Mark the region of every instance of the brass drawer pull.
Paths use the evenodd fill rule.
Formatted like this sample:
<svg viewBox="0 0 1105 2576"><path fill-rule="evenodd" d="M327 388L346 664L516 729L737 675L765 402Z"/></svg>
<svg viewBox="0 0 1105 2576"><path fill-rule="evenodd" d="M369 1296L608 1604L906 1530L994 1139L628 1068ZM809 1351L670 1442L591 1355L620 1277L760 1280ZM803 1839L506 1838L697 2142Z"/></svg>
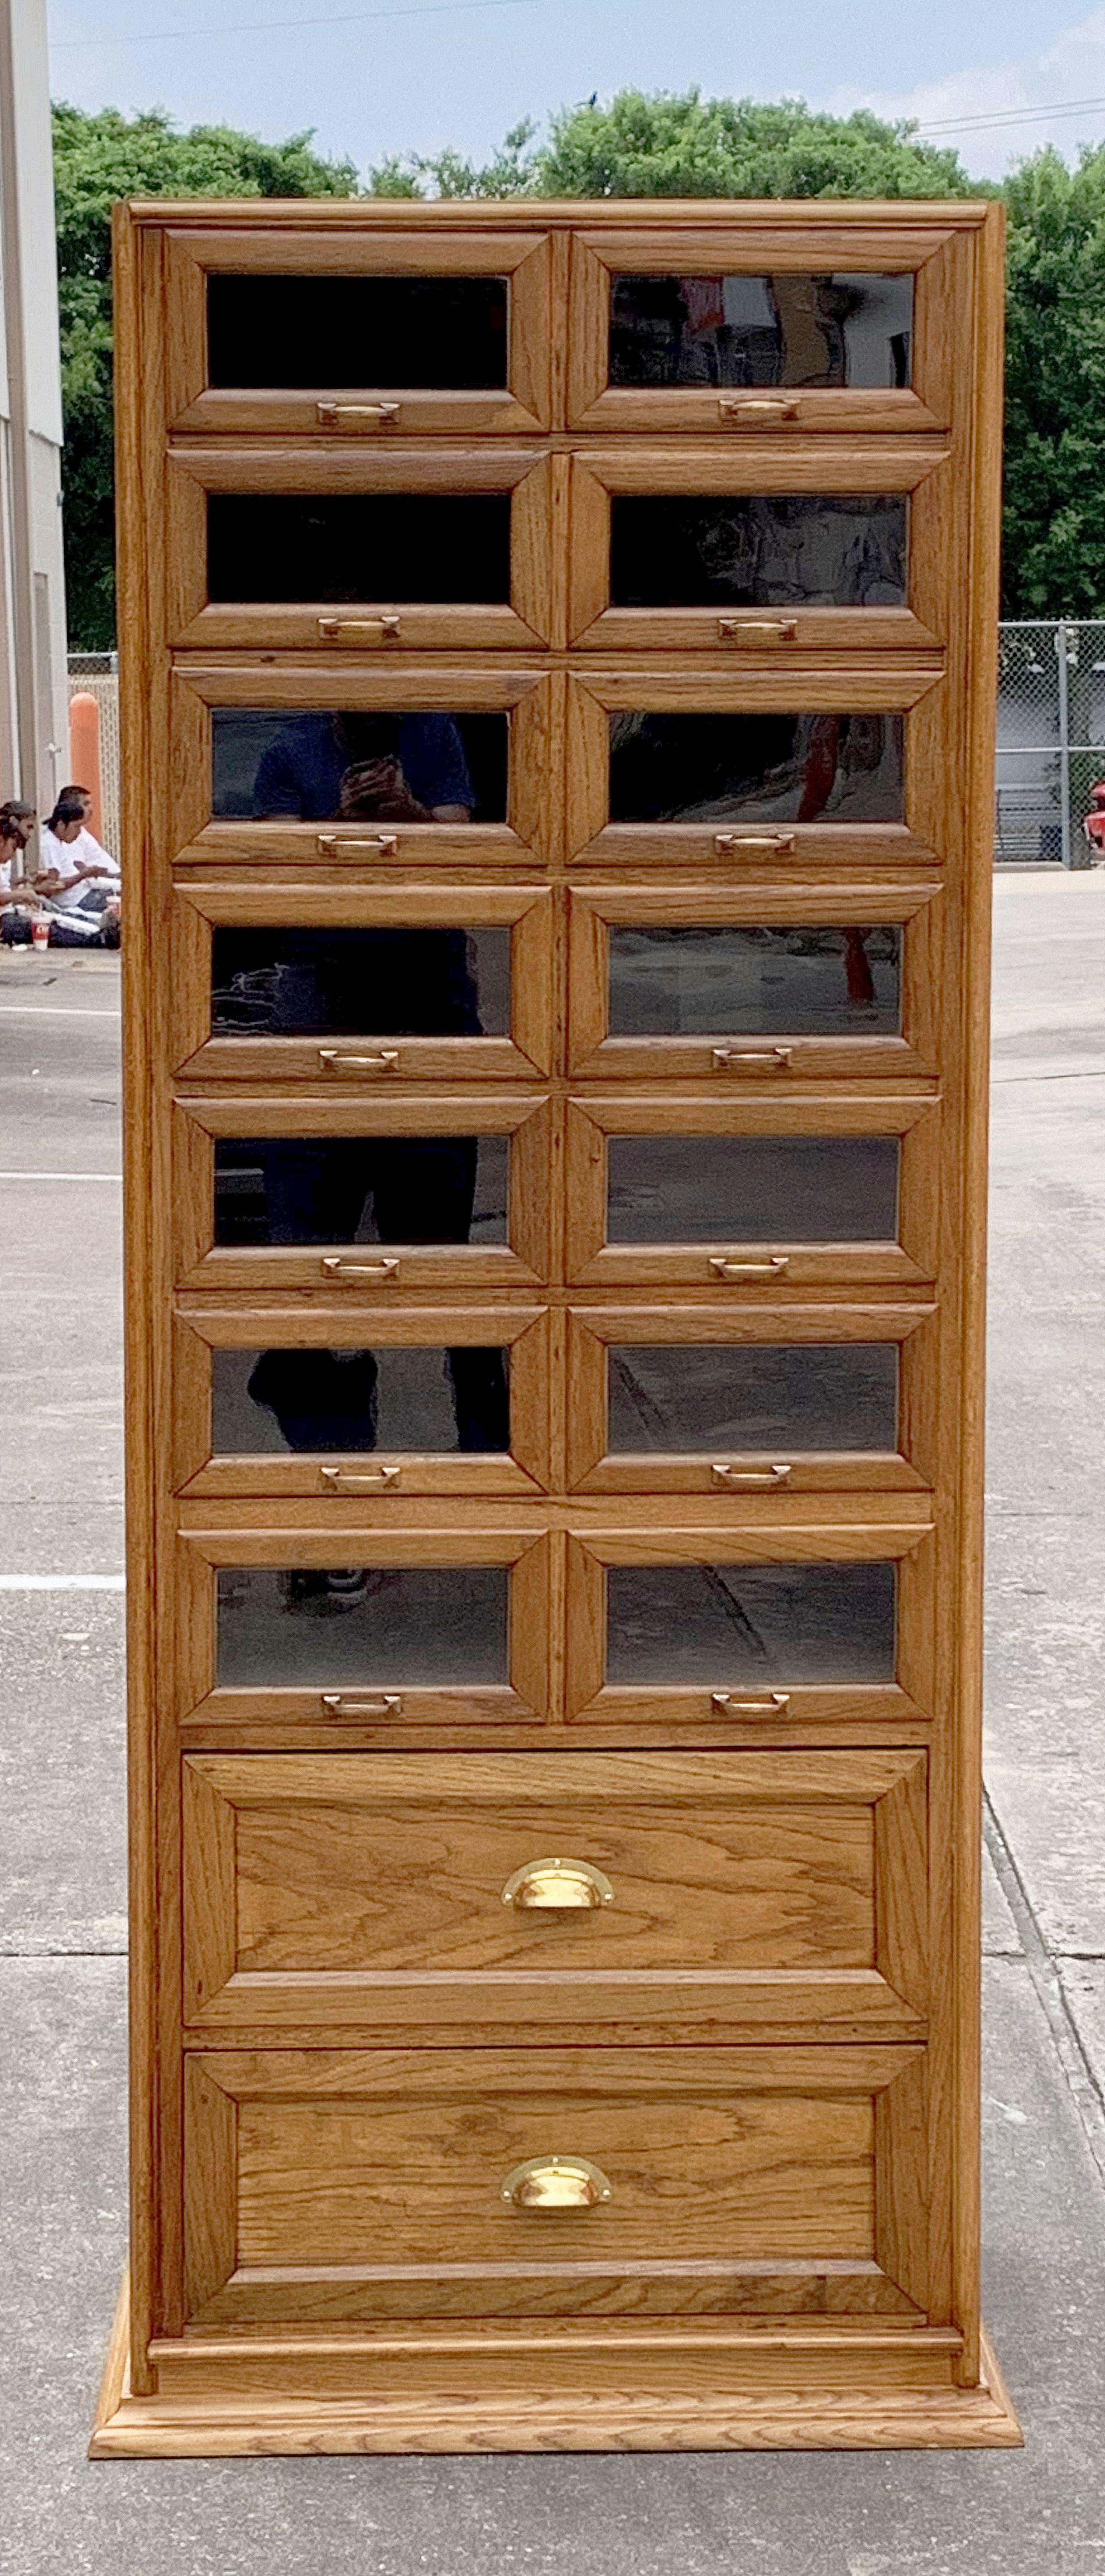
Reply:
<svg viewBox="0 0 1105 2576"><path fill-rule="evenodd" d="M725 832L714 835L714 852L719 857L741 855L790 855L796 849L796 836L793 832L759 835Z"/></svg>
<svg viewBox="0 0 1105 2576"><path fill-rule="evenodd" d="M789 1712L791 1694L787 1692L773 1692L761 1699L742 1699L727 1691L718 1691L711 1694L711 1707L717 1714L745 1717L778 1716Z"/></svg>
<svg viewBox="0 0 1105 2576"><path fill-rule="evenodd" d="M717 621L719 640L727 640L739 644L780 644L797 640L797 621L793 617L771 620L740 619L732 616L720 616Z"/></svg>
<svg viewBox="0 0 1105 2576"><path fill-rule="evenodd" d="M788 1045L777 1045L768 1050L755 1051L730 1047L717 1047L712 1050L712 1064L716 1071L739 1071L747 1067L757 1068L764 1067L776 1071L783 1071L791 1065L794 1049Z"/></svg>
<svg viewBox="0 0 1105 2576"><path fill-rule="evenodd" d="M548 2213L581 2212L613 2198L612 2186L602 2170L587 2158L555 2156L531 2159L513 2168L501 2186L501 2197L521 2212Z"/></svg>
<svg viewBox="0 0 1105 2576"><path fill-rule="evenodd" d="M723 1256L710 1256L709 1268L722 1280L736 1280L748 1278L776 1277L786 1272L789 1266L789 1255L779 1254L760 1261L742 1261Z"/></svg>
<svg viewBox="0 0 1105 2576"><path fill-rule="evenodd" d="M337 1073L348 1071L383 1072L398 1070L400 1061L399 1050L385 1049L375 1053L348 1053L335 1047L319 1047L318 1052L320 1064L324 1070Z"/></svg>
<svg viewBox="0 0 1105 2576"><path fill-rule="evenodd" d="M396 857L398 853L398 835L382 832L371 837L341 838L334 834L320 834L316 836L317 854L323 857L352 858L363 856Z"/></svg>
<svg viewBox="0 0 1105 2576"><path fill-rule="evenodd" d="M553 1857L538 1860L519 1868L508 1880L502 1892L502 1903L517 1910L540 1910L555 1911L596 1910L614 1903L614 1889L604 1873L589 1863Z"/></svg>
<svg viewBox="0 0 1105 2576"><path fill-rule="evenodd" d="M348 1718L396 1716L402 1713L403 1700L401 1695L389 1693L359 1698L340 1693L321 1693L321 1705L327 1715Z"/></svg>
<svg viewBox="0 0 1105 2576"><path fill-rule="evenodd" d="M719 397L718 406L720 417L728 421L740 421L744 419L796 421L800 418L800 402L792 397L780 396Z"/></svg>
<svg viewBox="0 0 1105 2576"><path fill-rule="evenodd" d="M400 1270L399 1258L390 1258L374 1263L357 1262L339 1254L322 1257L321 1268L326 1278L381 1282L397 1280Z"/></svg>
<svg viewBox="0 0 1105 2576"><path fill-rule="evenodd" d="M787 1483L792 1473L791 1463L776 1463L763 1470L739 1470L727 1462L712 1462L711 1474L715 1481L725 1486L749 1489L772 1489Z"/></svg>
<svg viewBox="0 0 1105 2576"><path fill-rule="evenodd" d="M336 1466L324 1466L320 1468L320 1482L330 1490L352 1492L393 1489L400 1482L402 1469L393 1465L368 1472L356 1472Z"/></svg>
<svg viewBox="0 0 1105 2576"><path fill-rule="evenodd" d="M370 619L343 618L335 616L320 616L317 621L319 635L325 640L348 640L368 643L393 641L400 639L401 621L398 613L385 613Z"/></svg>
<svg viewBox="0 0 1105 2576"><path fill-rule="evenodd" d="M400 411L399 401L384 401L372 404L341 403L334 401L317 401L316 411L319 424L325 427L358 426L385 427L398 418Z"/></svg>

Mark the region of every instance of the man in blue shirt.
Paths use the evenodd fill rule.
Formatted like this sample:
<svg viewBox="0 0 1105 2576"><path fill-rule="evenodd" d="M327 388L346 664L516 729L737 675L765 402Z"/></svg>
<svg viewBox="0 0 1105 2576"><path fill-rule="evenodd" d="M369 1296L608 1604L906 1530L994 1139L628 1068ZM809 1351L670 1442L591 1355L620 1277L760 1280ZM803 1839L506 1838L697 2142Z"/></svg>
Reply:
<svg viewBox="0 0 1105 2576"><path fill-rule="evenodd" d="M260 758L254 784L254 813L258 819L427 821L469 823L475 798L458 727L452 715L312 711L289 718L281 733Z"/></svg>

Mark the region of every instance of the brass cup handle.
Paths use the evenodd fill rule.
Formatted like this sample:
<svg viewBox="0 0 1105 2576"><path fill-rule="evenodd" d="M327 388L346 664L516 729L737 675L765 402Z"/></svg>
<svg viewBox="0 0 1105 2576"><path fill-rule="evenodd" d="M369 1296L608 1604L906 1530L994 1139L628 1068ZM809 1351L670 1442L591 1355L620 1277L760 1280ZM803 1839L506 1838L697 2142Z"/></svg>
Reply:
<svg viewBox="0 0 1105 2576"><path fill-rule="evenodd" d="M399 417L400 407L399 401L385 401L369 404L362 404L320 400L315 404L318 423L323 427L358 426L384 427Z"/></svg>
<svg viewBox="0 0 1105 2576"><path fill-rule="evenodd" d="M400 1272L399 1258L390 1258L374 1263L358 1262L341 1255L322 1256L321 1267L324 1277L340 1280L386 1282L397 1280Z"/></svg>
<svg viewBox="0 0 1105 2576"><path fill-rule="evenodd" d="M368 643L400 640L401 620L398 613L383 613L370 619L345 618L336 616L320 616L316 622L321 639L340 641L344 639Z"/></svg>
<svg viewBox="0 0 1105 2576"><path fill-rule="evenodd" d="M366 1697L357 1697L340 1693L321 1693L321 1705L327 1715L345 1718L391 1717L402 1714L403 1700L400 1694L387 1693Z"/></svg>
<svg viewBox="0 0 1105 2576"><path fill-rule="evenodd" d="M369 837L365 836L342 838L335 834L320 834L315 837L318 856L340 859L373 856L393 858L398 855L398 837L395 833L382 832Z"/></svg>
<svg viewBox="0 0 1105 2576"><path fill-rule="evenodd" d="M325 1072L340 1073L348 1071L385 1072L398 1070L401 1061L398 1049L385 1049L372 1053L347 1052L336 1047L318 1047L319 1064Z"/></svg>
<svg viewBox="0 0 1105 2576"><path fill-rule="evenodd" d="M744 396L727 398L719 397L718 403L719 415L723 420L738 421L746 418L770 420L797 421L800 417L800 404L797 399L784 396Z"/></svg>
<svg viewBox="0 0 1105 2576"><path fill-rule="evenodd" d="M602 2169L585 2157L552 2157L533 2158L514 2167L501 2186L501 2198L523 2213L580 2213L613 2198L612 2186Z"/></svg>
<svg viewBox="0 0 1105 2576"><path fill-rule="evenodd" d="M758 855L780 856L793 854L796 847L796 835L792 832L755 835L725 832L714 835L714 852L718 857Z"/></svg>
<svg viewBox="0 0 1105 2576"><path fill-rule="evenodd" d="M714 1461L711 1465L711 1476L721 1486L751 1490L772 1490L787 1483L793 1471L790 1462L775 1463L763 1470L739 1470L727 1462Z"/></svg>
<svg viewBox="0 0 1105 2576"><path fill-rule="evenodd" d="M344 1492L376 1491L394 1489L400 1482L402 1471L399 1466L390 1465L371 1472L354 1472L338 1466L321 1466L320 1481L328 1490Z"/></svg>
<svg viewBox="0 0 1105 2576"><path fill-rule="evenodd" d="M717 620L718 640L744 644L778 644L795 641L797 636L797 620L792 617L768 620L755 620L721 615Z"/></svg>
<svg viewBox="0 0 1105 2576"><path fill-rule="evenodd" d="M765 1277L777 1277L786 1272L789 1266L789 1255L781 1254L762 1260L743 1261L723 1256L710 1256L709 1267L720 1279L727 1281Z"/></svg>
<svg viewBox="0 0 1105 2576"><path fill-rule="evenodd" d="M791 1046L781 1044L766 1050L753 1050L722 1046L712 1049L713 1070L738 1072L744 1069L765 1067L773 1071L784 1071L791 1065L794 1051Z"/></svg>
<svg viewBox="0 0 1105 2576"><path fill-rule="evenodd" d="M614 1888L603 1872L590 1863L556 1857L538 1859L521 1867L511 1875L502 1891L502 1902L516 1910L569 1911L597 1910L615 1903Z"/></svg>
<svg viewBox="0 0 1105 2576"><path fill-rule="evenodd" d="M789 1712L791 1694L787 1692L773 1692L762 1698L743 1699L727 1691L717 1691L711 1694L711 1708L719 1716L776 1717Z"/></svg>

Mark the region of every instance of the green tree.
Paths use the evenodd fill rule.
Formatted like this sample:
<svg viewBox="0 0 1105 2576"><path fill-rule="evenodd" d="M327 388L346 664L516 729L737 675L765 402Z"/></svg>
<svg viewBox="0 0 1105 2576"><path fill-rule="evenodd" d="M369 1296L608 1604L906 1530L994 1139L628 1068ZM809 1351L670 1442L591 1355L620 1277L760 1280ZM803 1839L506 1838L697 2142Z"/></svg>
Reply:
<svg viewBox="0 0 1105 2576"><path fill-rule="evenodd" d="M1105 147L1084 150L1074 171L1049 147L1022 164L1006 182L1009 228L1004 614L1015 618L1105 615L1105 161Z"/></svg>
<svg viewBox="0 0 1105 2576"><path fill-rule="evenodd" d="M112 359L110 223L112 203L123 196L310 197L355 195L358 182L353 164L325 161L312 151L309 132L272 146L228 128L198 127L182 134L160 110L128 118L110 108L91 115L62 103L54 108L54 148L65 438L64 491L68 615L72 644L79 649L106 649L114 642Z"/></svg>

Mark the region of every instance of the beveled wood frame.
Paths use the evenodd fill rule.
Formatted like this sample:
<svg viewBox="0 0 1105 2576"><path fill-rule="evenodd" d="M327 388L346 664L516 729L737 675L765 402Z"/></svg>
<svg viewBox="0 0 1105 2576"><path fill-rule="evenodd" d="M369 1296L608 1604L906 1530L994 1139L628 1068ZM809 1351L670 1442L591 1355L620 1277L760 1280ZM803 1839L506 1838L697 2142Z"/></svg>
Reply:
<svg viewBox="0 0 1105 2576"><path fill-rule="evenodd" d="M572 886L569 895L569 1071L573 1078L708 1079L721 1089L735 1080L767 1077L783 1089L792 1079L933 1077L937 1072L943 889L937 880L902 885L886 879L834 885L778 877L761 884L672 880L663 887ZM821 1036L696 1035L613 1037L609 1034L609 932L615 926L654 928L764 926L862 927L902 926L901 1033ZM770 1062L774 1046L786 1045L787 1057Z"/></svg>
<svg viewBox="0 0 1105 2576"><path fill-rule="evenodd" d="M323 1267L329 1257L345 1255L363 1274L345 1275L349 1292L367 1312L381 1293L394 1303L399 1288L457 1289L537 1286L549 1278L551 1112L547 1099L483 1092L354 1097L336 1084L321 1108L319 1093L184 1097L173 1103L175 1284L181 1289L216 1288L262 1292L307 1288L345 1292L342 1277ZM213 1240L215 1139L230 1137L308 1137L318 1132L322 1114L327 1138L500 1134L509 1135L508 1238L506 1245L318 1246L217 1246ZM364 1266L379 1267L381 1276L363 1277Z"/></svg>
<svg viewBox="0 0 1105 2576"><path fill-rule="evenodd" d="M226 1080L321 1080L329 1093L337 1081L377 1090L407 1080L537 1079L553 1071L555 963L552 900L549 890L529 885L460 886L342 881L336 888L278 878L272 883L188 879L174 889L172 911L172 1061L178 1075ZM369 1030L337 1039L269 1035L228 1038L211 1036L212 937L215 927L389 928L409 926L415 929L504 927L510 931L511 1035L393 1037ZM338 1058L386 1054L386 1061L359 1065L328 1062L335 1052Z"/></svg>
<svg viewBox="0 0 1105 2576"><path fill-rule="evenodd" d="M393 434L535 433L551 426L553 393L553 244L548 234L455 232L430 234L421 230L348 233L313 226L306 206L301 228L235 233L213 218L210 231L168 225L163 236L167 317L165 388L166 421L177 431L261 435L277 433L385 440ZM215 389L207 386L207 276L227 272L274 275L504 276L508 282L508 384L506 389L411 389L386 385L321 386L310 389ZM340 406L370 407L381 399L396 403L395 413L381 420L341 419ZM340 408L334 423L320 416L319 396Z"/></svg>
<svg viewBox="0 0 1105 2576"><path fill-rule="evenodd" d="M945 431L954 417L955 367L970 349L970 250L951 224L901 223L892 234L873 217L868 230L835 216L833 210L811 207L808 228L774 220L768 208L729 228L720 220L675 230L659 214L653 228L589 228L584 220L573 234L570 279L568 426L589 431L669 433L692 431L735 438L750 432L786 438L805 432L842 434ZM767 394L759 387L611 388L608 378L609 321L612 274L807 274L914 272L915 290L912 333L913 385L904 389L784 387Z"/></svg>
<svg viewBox="0 0 1105 2576"><path fill-rule="evenodd" d="M877 441L743 441L725 452L706 446L580 448L571 459L568 641L575 650L723 650L732 655L768 641L763 629L780 620L777 654L784 665L791 651L870 649L916 651L939 649L944 636L933 632L915 607L916 557L928 554L933 511L939 511L949 451L941 441ZM610 598L611 505L614 497L821 495L908 495L907 604L900 607L762 606L615 607Z"/></svg>
<svg viewBox="0 0 1105 2576"><path fill-rule="evenodd" d="M166 484L167 637L177 648L341 650L367 655L423 650L538 649L552 641L552 457L494 447L463 450L387 445L383 450L345 444L336 452L286 445L232 450L189 442L169 448ZM433 603L374 598L359 602L211 602L207 592L207 495L302 495L319 491L328 496L509 494L510 501L510 601L500 603Z"/></svg>
<svg viewBox="0 0 1105 2576"><path fill-rule="evenodd" d="M619 1722L630 1726L663 1717L688 1727L717 1719L713 1693L728 1689L723 1673L713 1685L613 1685L606 1682L607 1570L612 1566L897 1561L896 1680L886 1684L785 1685L787 1705L772 1718L762 1705L776 1685L734 1687L725 1715L739 1724L746 1699L750 1733L773 1727L777 1740L803 1728L831 1730L838 1721L862 1722L876 1731L932 1722L936 1715L935 1604L933 1594L934 1531L921 1522L807 1526L789 1522L731 1523L715 1533L688 1529L604 1529L571 1535L567 1560L568 1634L566 1708L568 1722Z"/></svg>
<svg viewBox="0 0 1105 2576"><path fill-rule="evenodd" d="M750 1086L721 1100L678 1092L581 1096L568 1102L566 1276L572 1285L712 1288L727 1296L761 1292L765 1286L929 1285L936 1277L939 1236L940 1114L936 1097L798 1093L771 1098ZM608 1139L611 1135L897 1137L901 1139L898 1236L896 1242L792 1244L787 1241L648 1244L607 1242ZM723 1260L750 1266L752 1277L725 1280L714 1265Z"/></svg>
<svg viewBox="0 0 1105 2576"><path fill-rule="evenodd" d="M252 1309L196 1306L175 1312L173 1320L174 1491L183 1498L206 1496L232 1501L242 1497L333 1496L338 1489L355 1495L386 1467L390 1477L377 1498L398 1500L409 1495L540 1496L550 1488L548 1310L526 1306L395 1309L375 1312L368 1323L361 1308L346 1304L329 1308L318 1305ZM370 1453L334 1450L311 1453L222 1453L214 1450L212 1427L212 1356L216 1350L264 1347L303 1349L366 1347L366 1335L372 1348L495 1346L509 1349L510 1453L404 1453L382 1444ZM350 1482L336 1489L333 1469Z"/></svg>
<svg viewBox="0 0 1105 2576"><path fill-rule="evenodd" d="M648 2037L659 2022L686 2040L897 2039L927 2036L927 1753L919 1748L770 1753L491 1753L190 1753L183 1759L184 2009L187 2043L337 2035L419 2046L431 2035L473 2046L540 2033L543 2044ZM267 1862L278 1950L244 1940L238 1903L245 1871L238 1820L259 1808L268 1816L318 1819L285 1938L280 1858ZM544 1851L551 1831L581 1860L613 1867L614 1904L553 1919L503 1904L500 1892L515 1855ZM327 1862L327 1811L364 1820L363 1937L352 1941L344 1920L348 1877ZM800 1838L842 1808L867 1810L871 1842L846 1872ZM744 1885L739 1847L724 1830L749 1813L762 1828L756 1884ZM855 1954L869 1918L870 1956L861 1963L825 1930L848 1906Z"/></svg>
<svg viewBox="0 0 1105 2576"><path fill-rule="evenodd" d="M549 790L551 765L559 748L556 683L546 674L502 668L461 671L416 663L388 664L314 654L247 665L240 656L217 660L180 659L169 674L170 796L165 803L165 837L178 865L218 866L238 862L276 866L319 860L332 867L444 864L465 868L548 862L553 821ZM503 712L509 717L507 821L477 824L357 822L212 817L212 711L223 706L294 712L340 708L410 712Z"/></svg>
<svg viewBox="0 0 1105 2576"><path fill-rule="evenodd" d="M930 2247L931 2131L927 2051L911 2042L870 2046L617 2048L597 2060L593 2051L534 2048L379 2050L315 2048L192 2052L185 2060L185 2315L191 2324L229 2327L312 2321L322 2324L407 2314L425 2286L421 2268L404 2261L353 2267L270 2259L263 2265L240 2261L238 2121L248 2105L342 2102L379 2106L384 2137L393 2134L387 2112L407 2114L413 2142L420 2100L440 2106L451 2096L489 2136L487 2209L495 2212L503 2160L495 2155L494 2134L524 2101L534 2104L534 2145L542 2148L551 2110L576 2092L598 2106L636 2096L643 2137L636 2161L648 2173L648 2100L684 2101L688 2148L702 2138L701 2113L740 2123L741 2096L811 2094L824 2102L816 2130L831 2155L832 2098L870 2098L873 2158L873 2244L857 2213L862 2249L809 2247L784 2265L778 2257L779 2222L769 2196L762 2214L763 2251L728 2246L721 2264L703 2253L711 2212L659 2193L656 2208L656 2259L618 2258L616 2229L605 2258L592 2235L582 2244L571 2215L531 2232L499 2201L503 2251L494 2263L474 2259L457 2221L450 2232L451 2259L435 2262L435 2313L489 2318L540 2313L554 2296L556 2316L631 2304L635 2315L709 2310L845 2318L891 2312L921 2323L937 2298ZM520 2356L502 2356L499 2383L518 2383ZM792 2212L783 2242L796 2237Z"/></svg>
<svg viewBox="0 0 1105 2576"><path fill-rule="evenodd" d="M200 1728L208 1740L213 1724L232 1742L259 1729L298 1728L331 1731L337 1743L363 1733L368 1720L376 1734L422 1726L541 1725L549 1717L549 1541L544 1531L458 1529L455 1525L396 1529L301 1527L206 1531L189 1528L178 1531L174 1627L175 1715L181 1729ZM217 1681L217 1572L228 1567L322 1568L332 1567L337 1546L345 1565L376 1567L510 1567L507 1683L406 1688L401 1678L337 1692L323 1687L221 1687ZM325 1702L349 1700L348 1712Z"/></svg>
<svg viewBox="0 0 1105 2576"><path fill-rule="evenodd" d="M785 1451L787 1492L931 1491L936 1479L937 1332L935 1307L747 1305L737 1311L681 1304L651 1308L574 1307L568 1310L566 1433L568 1490L574 1494L738 1493L742 1477L769 1489L782 1453L728 1450L720 1463L734 1472L734 1484L719 1476L712 1453L609 1451L609 1344L736 1345L896 1343L900 1359L898 1443L892 1451Z"/></svg>
<svg viewBox="0 0 1105 2576"><path fill-rule="evenodd" d="M931 766L944 746L947 686L937 656L925 667L898 656L849 660L747 653L732 671L691 666L663 671L624 660L615 668L574 672L568 682L566 726L565 854L572 865L638 866L723 865L727 872L745 865L788 864L934 865L946 816L937 804ZM904 717L904 819L896 821L701 821L628 822L610 820L610 714L620 712L680 713L785 712L898 714Z"/></svg>

